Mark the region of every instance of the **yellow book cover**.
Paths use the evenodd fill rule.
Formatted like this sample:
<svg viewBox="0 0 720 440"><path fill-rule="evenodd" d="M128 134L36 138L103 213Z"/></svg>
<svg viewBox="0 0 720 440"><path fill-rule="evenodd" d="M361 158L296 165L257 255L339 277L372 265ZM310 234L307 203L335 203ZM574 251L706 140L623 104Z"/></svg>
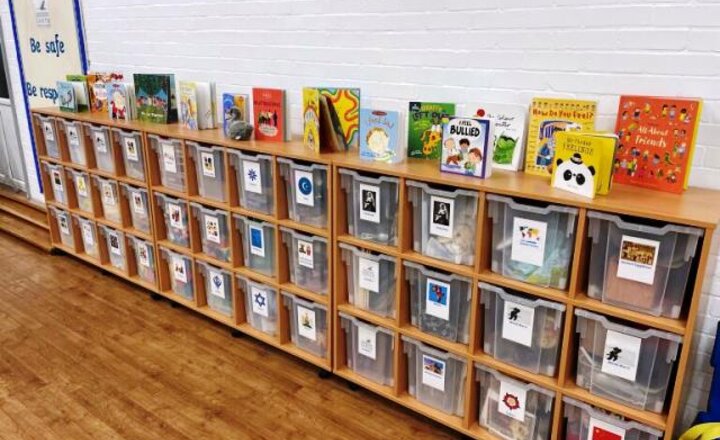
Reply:
<svg viewBox="0 0 720 440"><path fill-rule="evenodd" d="M527 141L525 173L550 177L555 148L554 133L564 131L593 131L596 113L596 102L580 100L547 98L534 98L531 105Z"/></svg>
<svg viewBox="0 0 720 440"><path fill-rule="evenodd" d="M552 168L552 186L587 197L592 198L597 194L608 194L612 178L612 170L617 142L617 135L610 133L588 132L572 132L563 131L555 133L555 155Z"/></svg>
<svg viewBox="0 0 720 440"><path fill-rule="evenodd" d="M304 145L317 153L320 153L320 124L319 117L320 93L318 89L314 88L303 88L303 137Z"/></svg>

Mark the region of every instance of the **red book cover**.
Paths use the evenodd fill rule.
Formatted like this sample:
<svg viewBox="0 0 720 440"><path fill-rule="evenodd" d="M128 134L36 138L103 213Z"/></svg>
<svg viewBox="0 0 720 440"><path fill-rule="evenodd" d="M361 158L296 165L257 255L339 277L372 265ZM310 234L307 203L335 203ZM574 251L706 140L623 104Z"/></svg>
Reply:
<svg viewBox="0 0 720 440"><path fill-rule="evenodd" d="M614 183L629 184L680 194L686 187L702 108L702 101L694 98L687 98L636 96L621 96L616 125L616 132L619 138L614 167Z"/></svg>
<svg viewBox="0 0 720 440"><path fill-rule="evenodd" d="M252 92L255 133L255 139L257 140L281 142L285 141L285 133L286 127L284 97L284 90L279 89L259 88L253 88Z"/></svg>

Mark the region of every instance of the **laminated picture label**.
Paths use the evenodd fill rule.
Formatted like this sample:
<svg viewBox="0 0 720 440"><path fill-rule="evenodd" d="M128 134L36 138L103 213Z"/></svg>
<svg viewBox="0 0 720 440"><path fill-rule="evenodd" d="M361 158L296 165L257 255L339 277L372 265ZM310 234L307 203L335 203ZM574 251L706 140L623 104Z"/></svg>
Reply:
<svg viewBox="0 0 720 440"><path fill-rule="evenodd" d="M379 212L380 200L380 188L377 186L364 184L360 184L360 211L359 218L362 220L374 223L380 223L380 216Z"/></svg>
<svg viewBox="0 0 720 440"><path fill-rule="evenodd" d="M659 241L623 235L621 241L617 272L617 277L635 281L646 284L652 285L654 281L660 243Z"/></svg>
<svg viewBox="0 0 720 440"><path fill-rule="evenodd" d="M137 162L139 159L137 144L135 137L125 137L123 142L126 156L128 160Z"/></svg>
<svg viewBox="0 0 720 440"><path fill-rule="evenodd" d="M297 326L299 335L312 341L316 341L317 337L316 316L315 311L299 305L297 307Z"/></svg>
<svg viewBox="0 0 720 440"><path fill-rule="evenodd" d="M429 278L427 279L425 297L426 295L426 308L425 313L427 314L448 321L450 318L450 312L449 308L451 291L450 290L450 284L445 282Z"/></svg>
<svg viewBox="0 0 720 440"><path fill-rule="evenodd" d="M251 286L250 290L252 301L252 311L256 314L265 317L269 317L268 302L268 297L267 293L263 290L255 286Z"/></svg>
<svg viewBox="0 0 720 440"><path fill-rule="evenodd" d="M535 266L543 266L547 233L547 223L519 217L513 218L513 230L511 254L511 259L518 262L529 264Z"/></svg>
<svg viewBox="0 0 720 440"><path fill-rule="evenodd" d="M427 355L422 355L422 377L421 379L423 384L430 387L443 392L445 391L446 365L446 361Z"/></svg>
<svg viewBox="0 0 720 440"><path fill-rule="evenodd" d="M430 229L430 234L446 238L452 238L453 230L453 218L454 200L452 199L441 197L431 196L430 201L431 216Z"/></svg>
<svg viewBox="0 0 720 440"><path fill-rule="evenodd" d="M295 171L296 201L297 203L308 206L313 207L315 202L314 199L314 193L313 176L311 172L301 171Z"/></svg>
<svg viewBox="0 0 720 440"><path fill-rule="evenodd" d="M254 226L249 226L250 246L250 250L251 254L263 258L265 257L264 238L263 232L262 228Z"/></svg>
<svg viewBox="0 0 720 440"><path fill-rule="evenodd" d="M610 330L607 330L601 370L604 373L625 379L629 381L635 381L640 360L640 351L643 339Z"/></svg>
<svg viewBox="0 0 720 440"><path fill-rule="evenodd" d="M243 176L244 190L250 192L258 194L262 194L261 175L261 168L258 162L244 160L243 163Z"/></svg>
<svg viewBox="0 0 720 440"><path fill-rule="evenodd" d="M377 330L360 324L357 328L358 346L358 353L373 360L376 360L377 354Z"/></svg>
<svg viewBox="0 0 720 440"><path fill-rule="evenodd" d="M502 334L503 339L509 340L528 347L532 347L534 318L535 318L535 309L521 304L505 300L503 309Z"/></svg>

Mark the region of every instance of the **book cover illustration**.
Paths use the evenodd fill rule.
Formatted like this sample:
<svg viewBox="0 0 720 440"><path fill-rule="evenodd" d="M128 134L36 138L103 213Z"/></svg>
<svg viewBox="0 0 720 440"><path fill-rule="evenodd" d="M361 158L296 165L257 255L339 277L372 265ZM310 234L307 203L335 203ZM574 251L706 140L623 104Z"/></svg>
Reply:
<svg viewBox="0 0 720 440"><path fill-rule="evenodd" d="M133 119L132 108L132 86L129 84L118 82L113 82L106 85L106 89L108 112L111 119L128 120Z"/></svg>
<svg viewBox="0 0 720 440"><path fill-rule="evenodd" d="M409 102L408 125L408 135L407 139L408 147L408 157L412 158L429 159L437 159L441 157L442 128L443 124L448 122L450 116L455 115L455 103L448 103Z"/></svg>
<svg viewBox="0 0 720 440"><path fill-rule="evenodd" d="M334 150L340 151L342 150L357 149L359 145L359 121L360 99L360 88L324 88L322 87L317 89L322 99L321 105L323 110L326 110L332 125L331 127L327 127L328 132L331 128L334 132L339 144ZM320 117L320 120L328 119Z"/></svg>
<svg viewBox="0 0 720 440"><path fill-rule="evenodd" d="M87 81L89 100L89 108L91 112L106 113L107 111L107 92L106 85L114 81L121 81L123 78L123 74L116 72L105 73L101 72L92 72L87 75Z"/></svg>
<svg viewBox="0 0 720 440"><path fill-rule="evenodd" d="M281 89L259 88L253 88L252 92L253 100L253 109L256 140L280 142L287 140L286 124L285 117L285 91Z"/></svg>
<svg viewBox="0 0 720 440"><path fill-rule="evenodd" d="M556 149L552 174L552 187L575 193L588 198L594 198L596 194L608 194L611 185L613 161L618 137L610 133L578 132L559 132L555 134Z"/></svg>
<svg viewBox="0 0 720 440"><path fill-rule="evenodd" d="M80 74L69 74L65 76L67 81L71 82L75 91L75 98L77 105L79 111L89 111L89 95L87 85L87 76Z"/></svg>
<svg viewBox="0 0 720 440"><path fill-rule="evenodd" d="M362 108L360 111L360 157L364 159L385 162L395 163L403 160L404 156L401 145L401 139L400 134L402 131L401 126L402 120L400 112L394 111L375 110Z"/></svg>
<svg viewBox="0 0 720 440"><path fill-rule="evenodd" d="M75 90L72 83L69 81L57 81L56 85L58 96L58 100L60 111L77 112L78 110L77 102L75 95Z"/></svg>
<svg viewBox="0 0 720 440"><path fill-rule="evenodd" d="M174 81L174 74L134 74L135 103L136 115L139 120L156 123L171 123L177 121L177 113Z"/></svg>
<svg viewBox="0 0 720 440"><path fill-rule="evenodd" d="M320 121L319 117L320 109L320 94L318 90L313 88L303 88L303 142L306 147L318 153L320 152Z"/></svg>
<svg viewBox="0 0 720 440"><path fill-rule="evenodd" d="M490 177L492 170L492 160L493 124L490 119L451 116L448 122L443 126L442 145L441 171L467 175L483 178Z"/></svg>
<svg viewBox="0 0 720 440"><path fill-rule="evenodd" d="M245 94L223 93L223 130L226 137L237 140L242 139L247 126L247 102L248 98Z"/></svg>
<svg viewBox="0 0 720 440"><path fill-rule="evenodd" d="M528 136L525 165L525 172L529 174L550 177L552 169L552 162L555 150L554 133L561 131L593 131L596 114L596 102L568 99L540 98L534 98L531 105L529 119Z"/></svg>
<svg viewBox="0 0 720 440"><path fill-rule="evenodd" d="M195 82L189 81L179 81L179 106L178 111L179 123L184 127L191 130L199 130L198 115L197 90Z"/></svg>
<svg viewBox="0 0 720 440"><path fill-rule="evenodd" d="M616 133L619 139L614 168L614 179L615 183L630 184L679 194L686 188L702 109L702 100L690 98L672 98L641 96L621 96L616 125Z"/></svg>
<svg viewBox="0 0 720 440"><path fill-rule="evenodd" d="M518 171L522 169L524 159L525 141L528 107L524 105L492 103L474 104L469 105L466 112L467 116L474 117L487 118L493 121L494 148L493 153L493 168L514 171Z"/></svg>

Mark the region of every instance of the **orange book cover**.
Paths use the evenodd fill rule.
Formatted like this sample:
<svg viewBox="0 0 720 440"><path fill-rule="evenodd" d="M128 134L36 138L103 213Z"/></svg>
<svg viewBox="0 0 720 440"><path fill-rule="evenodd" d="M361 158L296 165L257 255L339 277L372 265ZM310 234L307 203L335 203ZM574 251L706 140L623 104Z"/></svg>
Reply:
<svg viewBox="0 0 720 440"><path fill-rule="evenodd" d="M629 184L675 193L680 193L686 188L702 109L702 100L694 98L632 96L621 96L616 125L616 132L619 138L614 167L614 183Z"/></svg>

